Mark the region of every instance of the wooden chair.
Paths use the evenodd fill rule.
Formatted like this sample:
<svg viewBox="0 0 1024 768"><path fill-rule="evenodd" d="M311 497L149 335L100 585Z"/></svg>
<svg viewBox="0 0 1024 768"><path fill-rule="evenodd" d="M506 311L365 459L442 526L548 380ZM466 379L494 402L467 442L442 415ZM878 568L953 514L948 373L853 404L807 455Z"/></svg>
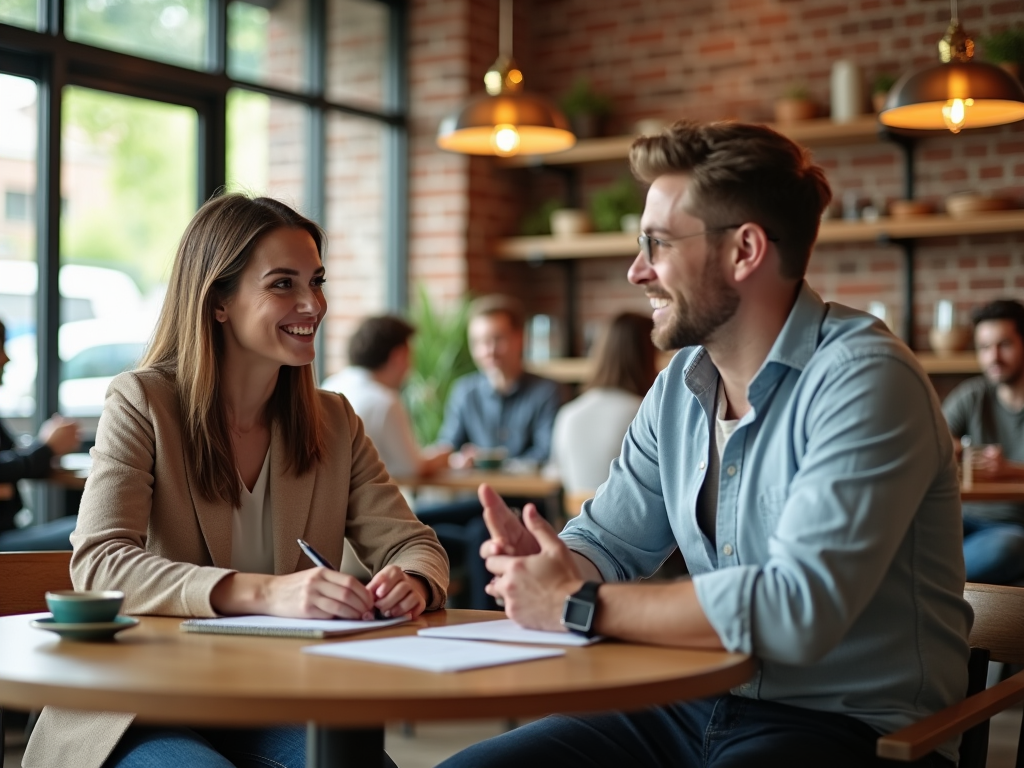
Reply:
<svg viewBox="0 0 1024 768"><path fill-rule="evenodd" d="M73 588L70 575L71 551L49 552L22 552L0 553L0 616L46 611L45 592ZM0 768L3 768L4 719L2 706L0 709Z"/></svg>
<svg viewBox="0 0 1024 768"><path fill-rule="evenodd" d="M987 759L989 720L992 716L1024 700L1024 670L985 690L988 660L1018 665L1024 662L1024 588L968 583L965 587L965 597L974 609L975 617L970 637L971 651L968 692L966 699L901 730L877 739L877 753L879 757L902 761L913 761L927 754L939 745L963 733L959 768L984 768ZM1017 768L1024 768L1024 728L1021 729L1016 760Z"/></svg>
<svg viewBox="0 0 1024 768"><path fill-rule="evenodd" d="M575 517L579 515L584 502L594 497L596 491L588 490L569 493L567 490L564 494L564 508L565 512L568 517Z"/></svg>

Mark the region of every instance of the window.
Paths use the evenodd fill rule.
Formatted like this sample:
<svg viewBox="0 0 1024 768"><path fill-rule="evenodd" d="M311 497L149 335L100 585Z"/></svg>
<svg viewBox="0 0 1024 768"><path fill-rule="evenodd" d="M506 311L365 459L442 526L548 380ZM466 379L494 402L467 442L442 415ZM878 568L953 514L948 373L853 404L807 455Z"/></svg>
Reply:
<svg viewBox="0 0 1024 768"><path fill-rule="evenodd" d="M320 223L328 232L329 311L317 361L336 369L347 330L356 314L400 308L404 300L404 220L406 180L399 175L405 143L402 58L397 46L405 20L405 4L394 0L47 0L0 0L0 24L22 27L0 37L0 189L4 193L0 233L0 315L8 324L8 351L21 365L8 364L0 390L0 418L21 420L15 428L29 431L41 414L61 410L83 416L87 430L94 423L108 378L135 363L151 332L178 240L186 223L202 201L224 188L277 196ZM60 117L60 131L49 135L50 146L36 147L40 110ZM60 89L47 86L52 71L60 71ZM56 168L36 159L60 158Z"/></svg>

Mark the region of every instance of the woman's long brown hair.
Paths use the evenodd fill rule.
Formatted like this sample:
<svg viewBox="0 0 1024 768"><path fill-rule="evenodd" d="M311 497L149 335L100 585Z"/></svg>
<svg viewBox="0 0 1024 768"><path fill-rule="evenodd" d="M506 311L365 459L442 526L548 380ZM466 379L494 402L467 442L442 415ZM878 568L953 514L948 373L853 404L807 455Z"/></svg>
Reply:
<svg viewBox="0 0 1024 768"><path fill-rule="evenodd" d="M224 194L205 203L190 222L179 244L170 280L153 341L139 366L161 370L175 380L181 409L185 454L202 496L208 500L221 499L236 508L241 505L238 473L228 430L225 406L220 395L220 363L224 353L223 329L215 319L215 308L236 293L240 278L258 241L269 232L283 227L303 229L311 235L323 260L325 236L318 226L279 201L262 197L252 198L239 194ZM267 423L277 423L287 447L288 468L299 475L314 467L324 454L325 445L320 406L311 365L282 367L274 391L267 405Z"/></svg>
<svg viewBox="0 0 1024 768"><path fill-rule="evenodd" d="M649 316L626 312L614 317L601 340L597 354L597 361L592 379L587 383L587 389L602 388L620 389L644 397L654 382L658 373L655 347L651 339L653 323Z"/></svg>

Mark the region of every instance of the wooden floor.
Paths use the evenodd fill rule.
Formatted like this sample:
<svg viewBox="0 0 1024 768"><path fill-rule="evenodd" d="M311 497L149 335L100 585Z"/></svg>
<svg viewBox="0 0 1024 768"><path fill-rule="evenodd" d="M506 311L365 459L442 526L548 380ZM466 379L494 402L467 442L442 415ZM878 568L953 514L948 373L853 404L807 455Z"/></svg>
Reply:
<svg viewBox="0 0 1024 768"><path fill-rule="evenodd" d="M388 729L385 748L400 768L431 768L444 759L469 745L503 732L507 724L501 721L482 721L471 723L459 722L420 724L414 727L412 734L405 733L398 727ZM1019 707L996 716L993 720L990 742L988 768L1013 768L1016 746L1023 712ZM22 748L8 749L5 754L5 768L20 766Z"/></svg>

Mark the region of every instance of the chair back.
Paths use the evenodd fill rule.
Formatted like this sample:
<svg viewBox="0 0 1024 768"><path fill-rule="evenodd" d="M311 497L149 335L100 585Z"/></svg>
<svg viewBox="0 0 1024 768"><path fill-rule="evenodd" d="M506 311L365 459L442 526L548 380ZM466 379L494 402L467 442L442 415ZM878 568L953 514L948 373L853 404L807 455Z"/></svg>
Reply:
<svg viewBox="0 0 1024 768"><path fill-rule="evenodd" d="M71 551L54 551L50 552L0 552L0 616L43 611L48 610L44 598L46 591L73 589L70 574Z"/></svg>
<svg viewBox="0 0 1024 768"><path fill-rule="evenodd" d="M991 661L1013 664L1024 664L1024 588L973 583L965 584L964 597L972 606L975 616L970 636L971 648L982 648L988 650Z"/></svg>

